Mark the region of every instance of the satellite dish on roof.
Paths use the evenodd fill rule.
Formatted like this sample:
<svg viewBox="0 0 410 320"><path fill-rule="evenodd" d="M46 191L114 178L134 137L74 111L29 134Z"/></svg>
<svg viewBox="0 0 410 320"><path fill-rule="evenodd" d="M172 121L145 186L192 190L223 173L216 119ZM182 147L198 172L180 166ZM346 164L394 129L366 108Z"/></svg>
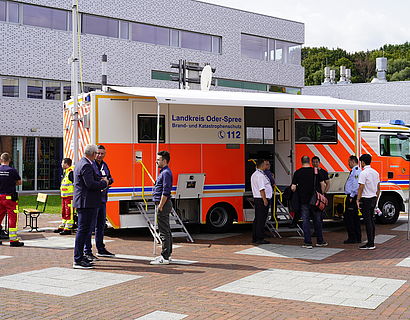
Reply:
<svg viewBox="0 0 410 320"><path fill-rule="evenodd" d="M202 69L200 81L201 89L203 91L209 91L211 85L212 79L212 70L210 65L207 65Z"/></svg>

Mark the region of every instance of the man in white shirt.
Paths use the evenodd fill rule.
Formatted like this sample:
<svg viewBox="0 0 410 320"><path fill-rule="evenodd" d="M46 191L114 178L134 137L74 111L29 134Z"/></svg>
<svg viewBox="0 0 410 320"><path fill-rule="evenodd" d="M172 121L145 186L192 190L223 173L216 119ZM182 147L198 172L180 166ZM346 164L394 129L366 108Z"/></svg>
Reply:
<svg viewBox="0 0 410 320"><path fill-rule="evenodd" d="M357 205L361 210L365 224L366 228L367 238L367 243L359 247L359 249L368 250L373 250L376 248L374 244L375 232L375 224L373 216L374 212L380 192L380 179L379 174L377 171L370 167L371 159L371 155L367 154L363 154L359 159L361 163L363 170L359 175L358 181L359 185L357 200Z"/></svg>
<svg viewBox="0 0 410 320"><path fill-rule="evenodd" d="M267 168L267 162L263 159L258 159L256 162L256 171L252 174L251 179L251 184L254 201L255 209L255 217L253 222L252 235L252 242L258 244L266 244L270 242L264 239L264 229L269 210L269 204L272 197L273 192L271 183L268 177L264 172Z"/></svg>

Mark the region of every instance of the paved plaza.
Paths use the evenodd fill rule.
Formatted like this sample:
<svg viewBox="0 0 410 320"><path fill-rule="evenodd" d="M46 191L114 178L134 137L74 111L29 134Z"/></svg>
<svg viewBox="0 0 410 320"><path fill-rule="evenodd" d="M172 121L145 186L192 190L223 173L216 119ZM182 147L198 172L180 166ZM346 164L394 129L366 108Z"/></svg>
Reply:
<svg viewBox="0 0 410 320"><path fill-rule="evenodd" d="M174 244L173 264L164 266L150 266L149 261L153 256L153 243L147 230L124 230L112 232L106 238L107 248L117 254L117 258L100 258L93 270L73 270L72 263L74 236L58 236L51 231L55 226L56 216L45 214L40 217L39 224L43 232L19 232L27 246L20 248L10 248L5 242L0 248L0 319L139 319L143 320L216 319L410 319L410 242L406 238L406 221L404 215L396 225L376 225L376 251L358 250L356 245L343 245L345 235L342 224L328 224L326 235L329 246L324 248L304 249L300 247L302 241L294 232L282 234L283 239L269 238L271 244L254 246L250 243L251 233L249 226L235 226L231 232L219 235L207 234L194 234L195 243L187 243L182 239Z"/></svg>

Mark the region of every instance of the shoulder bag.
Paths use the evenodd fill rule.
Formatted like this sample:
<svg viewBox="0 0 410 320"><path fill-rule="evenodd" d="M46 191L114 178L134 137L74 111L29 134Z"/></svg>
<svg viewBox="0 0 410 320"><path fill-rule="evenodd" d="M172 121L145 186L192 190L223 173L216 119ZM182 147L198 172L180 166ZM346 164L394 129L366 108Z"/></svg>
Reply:
<svg viewBox="0 0 410 320"><path fill-rule="evenodd" d="M325 195L324 195L316 190L316 180L318 175L318 171L317 168L314 168L314 183L313 187L314 189L312 197L310 201L310 205L318 210L323 211L325 211L324 210L328 204L328 200Z"/></svg>

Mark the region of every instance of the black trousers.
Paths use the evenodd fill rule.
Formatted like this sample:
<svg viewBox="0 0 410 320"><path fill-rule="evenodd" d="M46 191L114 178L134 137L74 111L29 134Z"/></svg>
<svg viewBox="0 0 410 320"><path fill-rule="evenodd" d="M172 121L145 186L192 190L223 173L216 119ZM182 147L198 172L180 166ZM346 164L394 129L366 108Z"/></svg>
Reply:
<svg viewBox="0 0 410 320"><path fill-rule="evenodd" d="M269 210L269 204L265 206L262 198L254 198L255 212L255 217L253 222L252 231L252 240L253 242L257 242L263 240L264 240L265 235L264 234L264 229L266 222Z"/></svg>
<svg viewBox="0 0 410 320"><path fill-rule="evenodd" d="M348 236L348 240L356 242L361 242L361 230L360 219L358 213L357 202L357 196L352 198L347 195L345 203L345 210L343 218Z"/></svg>
<svg viewBox="0 0 410 320"><path fill-rule="evenodd" d="M163 207L162 211L158 211L157 222L158 220L158 226L162 243L162 250L161 254L164 259L168 260L171 255L172 251L172 246L173 240L171 231L170 227L169 216L171 212L172 208L172 203L170 199L168 199Z"/></svg>
<svg viewBox="0 0 410 320"><path fill-rule="evenodd" d="M361 207L361 211L363 216L366 228L367 238L367 245L370 246L374 246L375 231L374 210L376 205L377 199L377 197L367 198L363 198L363 196L360 200Z"/></svg>

